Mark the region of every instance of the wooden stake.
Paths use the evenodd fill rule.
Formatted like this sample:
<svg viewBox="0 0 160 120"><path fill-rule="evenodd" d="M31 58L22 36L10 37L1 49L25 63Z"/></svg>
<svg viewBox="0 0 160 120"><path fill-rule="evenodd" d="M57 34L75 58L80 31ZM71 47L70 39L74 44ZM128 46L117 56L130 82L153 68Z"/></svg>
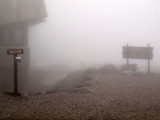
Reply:
<svg viewBox="0 0 160 120"><path fill-rule="evenodd" d="M129 68L129 63L128 52L127 55L127 71ZM127 51L128 49L128 42L127 44Z"/></svg>
<svg viewBox="0 0 160 120"><path fill-rule="evenodd" d="M150 59L148 57L148 73L150 73ZM150 46L148 43L148 48Z"/></svg>
<svg viewBox="0 0 160 120"><path fill-rule="evenodd" d="M18 86L18 64L16 59L17 55L18 54L14 54L14 91L15 95L19 95Z"/></svg>

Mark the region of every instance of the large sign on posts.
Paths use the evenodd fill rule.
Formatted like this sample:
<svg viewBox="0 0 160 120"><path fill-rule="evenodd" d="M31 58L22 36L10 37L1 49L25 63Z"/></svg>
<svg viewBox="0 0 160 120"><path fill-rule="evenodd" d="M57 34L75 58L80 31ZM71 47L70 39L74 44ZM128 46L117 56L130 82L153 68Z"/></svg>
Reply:
<svg viewBox="0 0 160 120"><path fill-rule="evenodd" d="M139 59L152 59L153 57L153 52L152 54L153 48L154 47L140 47L128 46L124 46L123 49L123 58Z"/></svg>
<svg viewBox="0 0 160 120"><path fill-rule="evenodd" d="M147 59L148 61L148 73L150 73L150 61L153 57L153 47L150 47L148 43L148 47L142 47L132 46L128 46L128 43L127 46L123 46L123 51L122 55L123 53L123 58L126 58L127 60L127 70L129 67L129 59Z"/></svg>

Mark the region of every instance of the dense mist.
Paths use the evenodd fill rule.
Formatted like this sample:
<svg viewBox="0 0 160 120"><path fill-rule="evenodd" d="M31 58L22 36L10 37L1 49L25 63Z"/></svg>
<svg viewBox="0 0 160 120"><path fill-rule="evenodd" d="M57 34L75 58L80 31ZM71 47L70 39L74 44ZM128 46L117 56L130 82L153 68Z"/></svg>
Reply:
<svg viewBox="0 0 160 120"><path fill-rule="evenodd" d="M0 0L0 120L23 119L30 119L65 120L146 120L160 120L160 42L160 0L43 0Z"/></svg>
<svg viewBox="0 0 160 120"><path fill-rule="evenodd" d="M133 0L100 0L102 1L94 0L53 0L45 0L48 13L48 17L45 23L35 25L29 28L29 36L31 51L31 65L46 65L63 64L68 65L74 68L81 68L81 66L108 64L108 63L119 64L125 64L126 60L122 56L122 46L126 45L127 43L131 46L146 46L149 44L154 48L153 52L154 54L152 62L151 60L152 68L155 67L158 69L160 64L159 61L160 57L158 53L160 50L159 42L160 18L159 11L160 13L159 2L158 0L141 0L137 1ZM145 66L147 62L144 60L131 60L131 63L141 63L141 65Z"/></svg>
<svg viewBox="0 0 160 120"><path fill-rule="evenodd" d="M31 58L30 64L31 66L31 81L34 81L35 86L39 80L44 84L49 85L57 82L65 77L70 73L76 70L81 70L93 67L97 68L108 64L113 64L119 67L127 63L127 60L123 58L122 52L122 47L127 45L134 46L147 47L148 43L153 49L153 58L150 63L151 63L151 72L160 72L160 56L158 51L160 51L160 42L159 40L160 36L159 32L160 28L160 9L158 5L160 2L157 0L141 0L137 1L133 0L84 0L45 0L48 17L43 23L35 25L29 27L29 42ZM137 59L139 60L131 59L128 61L132 64L137 64L139 70L147 71L147 60Z"/></svg>

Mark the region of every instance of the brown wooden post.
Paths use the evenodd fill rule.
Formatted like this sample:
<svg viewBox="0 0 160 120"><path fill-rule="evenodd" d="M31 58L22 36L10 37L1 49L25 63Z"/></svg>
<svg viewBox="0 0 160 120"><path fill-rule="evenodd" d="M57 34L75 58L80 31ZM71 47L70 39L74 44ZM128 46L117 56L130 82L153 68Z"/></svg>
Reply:
<svg viewBox="0 0 160 120"><path fill-rule="evenodd" d="M14 91L15 95L19 95L18 86L18 63L16 59L17 55L18 54L14 54Z"/></svg>
<svg viewBox="0 0 160 120"><path fill-rule="evenodd" d="M150 73L150 59L148 57L148 73ZM148 46L149 47L150 47L149 43Z"/></svg>
<svg viewBox="0 0 160 120"><path fill-rule="evenodd" d="M127 71L129 68L129 61L128 52L129 54L128 49L128 42L127 45L127 53L128 51L127 56Z"/></svg>
<svg viewBox="0 0 160 120"><path fill-rule="evenodd" d="M16 96L20 96L21 95L18 90L18 62L22 61L21 60L21 57L17 57L19 53L20 54L23 54L23 52L24 54L23 49L8 49L7 52L8 55L14 55L13 60L14 58L13 62L14 60L14 95Z"/></svg>

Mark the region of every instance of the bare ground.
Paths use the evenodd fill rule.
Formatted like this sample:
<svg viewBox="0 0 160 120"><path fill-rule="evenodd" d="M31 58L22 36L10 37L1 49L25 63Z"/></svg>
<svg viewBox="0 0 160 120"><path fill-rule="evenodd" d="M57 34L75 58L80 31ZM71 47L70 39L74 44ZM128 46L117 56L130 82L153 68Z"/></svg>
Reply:
<svg viewBox="0 0 160 120"><path fill-rule="evenodd" d="M160 74L140 75L127 76L120 73L109 73L107 74L100 74L94 75L93 79L89 81L85 82L78 86L72 88L68 90L59 92L52 92L44 94L34 95L26 95L24 94L20 97L15 97L8 95L4 94L4 92L0 92L0 119L40 119L63 120L108 120L160 120ZM95 84L89 84L93 82ZM83 89L85 87L86 91Z"/></svg>

